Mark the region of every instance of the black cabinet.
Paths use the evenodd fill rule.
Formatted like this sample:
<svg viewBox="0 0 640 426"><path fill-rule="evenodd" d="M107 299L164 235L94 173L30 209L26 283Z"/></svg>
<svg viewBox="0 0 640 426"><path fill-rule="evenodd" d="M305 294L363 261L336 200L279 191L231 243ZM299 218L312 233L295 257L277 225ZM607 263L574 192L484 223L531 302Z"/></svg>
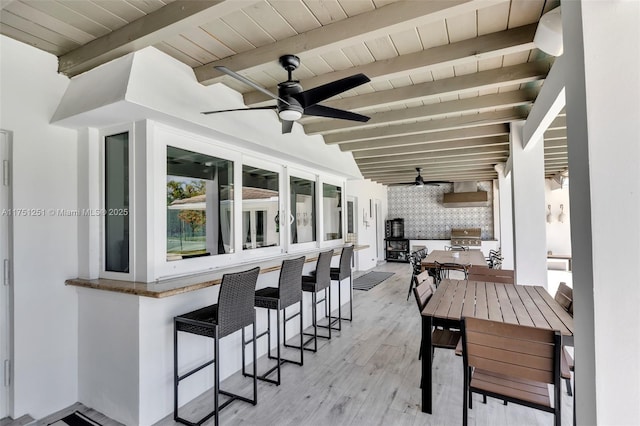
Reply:
<svg viewBox="0 0 640 426"><path fill-rule="evenodd" d="M404 262L409 262L409 239L391 238L385 238L385 247L386 259L387 261Z"/></svg>

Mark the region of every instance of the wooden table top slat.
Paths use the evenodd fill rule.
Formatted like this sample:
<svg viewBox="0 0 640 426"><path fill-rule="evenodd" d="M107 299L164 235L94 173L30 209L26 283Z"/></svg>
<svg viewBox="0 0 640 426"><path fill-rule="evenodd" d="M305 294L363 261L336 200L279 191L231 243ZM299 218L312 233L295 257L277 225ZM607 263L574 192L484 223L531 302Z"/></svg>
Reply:
<svg viewBox="0 0 640 426"><path fill-rule="evenodd" d="M514 311L516 318L516 322L521 325L534 326L534 324L529 315L526 308L523 303L516 289L517 285L512 285L510 286L505 286L505 291L506 291Z"/></svg>
<svg viewBox="0 0 640 426"><path fill-rule="evenodd" d="M488 319L487 293L486 292L486 283L482 282L476 282L476 296L475 313L474 317L484 319Z"/></svg>
<svg viewBox="0 0 640 426"><path fill-rule="evenodd" d="M528 316L530 317L533 322L533 326L537 328L542 328L546 329L550 328L547 321L542 314L539 309L535 302L531 297L527 290L526 286L516 285L516 289L527 311Z"/></svg>
<svg viewBox="0 0 640 426"><path fill-rule="evenodd" d="M561 319L559 319L557 314L549 305L549 300L553 299L549 296L549 298L545 298L542 292L537 291L537 290L534 286L533 288L527 289L529 293L536 302L539 307L541 312L544 316L548 323L551 329L558 330L564 335L572 334L567 328L564 323ZM544 293L548 294L545 290Z"/></svg>
<svg viewBox="0 0 640 426"><path fill-rule="evenodd" d="M542 286L527 286L508 284L445 279L440 284L436 292L422 312L422 316L430 316L436 319L442 319L458 321L463 317L473 317L531 326L538 328L559 330L563 335L573 335L573 319L548 293Z"/></svg>
<svg viewBox="0 0 640 426"><path fill-rule="evenodd" d="M457 286L455 285L448 285L445 290L444 295L442 300L439 304L435 314L437 317L446 319L450 317L449 312L450 314L451 302L456 292Z"/></svg>
<svg viewBox="0 0 640 426"><path fill-rule="evenodd" d="M493 283L485 283L487 295L488 315L490 320L497 321L503 321L503 317L500 306L497 293L496 286L499 284Z"/></svg>
<svg viewBox="0 0 640 426"><path fill-rule="evenodd" d="M536 287L536 290L542 297L547 303L547 304L557 317L563 324L571 335L573 334L573 326L574 328L573 318L561 305L557 303L551 295L541 287L539 288Z"/></svg>
<svg viewBox="0 0 640 426"><path fill-rule="evenodd" d="M506 287L509 286L513 287L513 284L496 284L496 291L499 305L501 310L503 321L506 323L518 324L516 315L510 299L507 293Z"/></svg>
<svg viewBox="0 0 640 426"><path fill-rule="evenodd" d="M464 280L457 282L456 291L452 300L448 319L455 319L461 317L462 309L464 303L466 291L467 289Z"/></svg>
<svg viewBox="0 0 640 426"><path fill-rule="evenodd" d="M469 282L466 287L466 291L465 295L464 304L462 308L462 313L461 317L466 316L474 316L475 310L475 304L477 287L477 283L473 282Z"/></svg>

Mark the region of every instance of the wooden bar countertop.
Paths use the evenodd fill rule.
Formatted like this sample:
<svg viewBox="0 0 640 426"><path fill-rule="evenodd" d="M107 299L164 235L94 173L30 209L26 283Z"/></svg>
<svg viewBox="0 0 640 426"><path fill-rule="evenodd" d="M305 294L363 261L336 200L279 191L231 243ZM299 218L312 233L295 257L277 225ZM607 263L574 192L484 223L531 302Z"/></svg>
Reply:
<svg viewBox="0 0 640 426"><path fill-rule="evenodd" d="M220 268L213 271L191 274L179 277L146 283L142 282L135 282L101 278L95 279L86 279L78 278L65 280L66 285L81 287L155 298L163 298L197 290L212 286L219 285L224 274L242 271L260 265L260 274L280 270L282 261L289 258L295 258L301 256L306 256L305 263L316 261L318 253L323 250L316 250L298 253L290 253L276 258L241 264L226 268ZM354 245L354 251L366 249L369 245ZM341 254L342 247L334 248L334 256Z"/></svg>

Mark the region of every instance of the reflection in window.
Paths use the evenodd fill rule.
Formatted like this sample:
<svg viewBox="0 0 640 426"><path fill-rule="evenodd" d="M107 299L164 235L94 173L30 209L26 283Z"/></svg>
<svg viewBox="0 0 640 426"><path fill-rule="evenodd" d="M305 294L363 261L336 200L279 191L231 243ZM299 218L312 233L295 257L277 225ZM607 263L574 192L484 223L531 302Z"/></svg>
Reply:
<svg viewBox="0 0 640 426"><path fill-rule="evenodd" d="M316 241L315 182L305 179L295 177L291 176L290 181L291 207L291 216L296 219L291 222L291 243L303 243Z"/></svg>
<svg viewBox="0 0 640 426"><path fill-rule="evenodd" d="M112 212L119 212L123 214L111 214L105 216L105 271L120 272L129 272L129 218L128 214L129 204L129 168L128 157L129 137L128 132L105 137L105 210Z"/></svg>
<svg viewBox="0 0 640 426"><path fill-rule="evenodd" d="M242 206L244 249L251 249L274 246L278 246L280 241L279 232L280 221L279 212L279 173L243 165L243 183Z"/></svg>
<svg viewBox="0 0 640 426"><path fill-rule="evenodd" d="M342 238L342 189L341 187L323 183L323 221L325 236L325 240L333 240Z"/></svg>
<svg viewBox="0 0 640 426"><path fill-rule="evenodd" d="M167 151L167 260L174 260L228 253L232 252L233 240L233 162L202 154L168 146Z"/></svg>

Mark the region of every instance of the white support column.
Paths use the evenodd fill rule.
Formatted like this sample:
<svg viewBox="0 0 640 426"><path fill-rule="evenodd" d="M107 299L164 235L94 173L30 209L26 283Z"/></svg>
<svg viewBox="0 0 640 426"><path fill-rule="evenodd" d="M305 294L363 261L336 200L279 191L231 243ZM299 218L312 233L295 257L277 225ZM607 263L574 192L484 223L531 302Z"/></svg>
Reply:
<svg viewBox="0 0 640 426"><path fill-rule="evenodd" d="M547 286L546 249L544 159L544 146L542 140L532 141L527 146L526 151L523 147L523 132L524 122L512 122L510 137L512 168L511 174L512 184L514 247L514 264L517 284L531 284Z"/></svg>
<svg viewBox="0 0 640 426"><path fill-rule="evenodd" d="M640 161L640 96L640 51L637 44L640 39L640 1L567 1L562 3L563 32L568 79L566 83L568 148L569 158L575 333L575 424L640 425L640 366L637 359L640 348L640 284L640 215L640 173L637 168Z"/></svg>
<svg viewBox="0 0 640 426"><path fill-rule="evenodd" d="M505 269L514 269L514 256L513 233L513 220L512 209L513 205L511 180L510 176L505 175L505 163L495 164L495 169L498 173L499 202L500 234L500 245L503 259L502 267Z"/></svg>
<svg viewBox="0 0 640 426"><path fill-rule="evenodd" d="M93 128L85 128L78 130L78 210L89 209L93 211L98 211L100 207L100 147L98 130ZM94 279L99 277L100 265L100 217L96 215L78 215L78 276L81 278Z"/></svg>

